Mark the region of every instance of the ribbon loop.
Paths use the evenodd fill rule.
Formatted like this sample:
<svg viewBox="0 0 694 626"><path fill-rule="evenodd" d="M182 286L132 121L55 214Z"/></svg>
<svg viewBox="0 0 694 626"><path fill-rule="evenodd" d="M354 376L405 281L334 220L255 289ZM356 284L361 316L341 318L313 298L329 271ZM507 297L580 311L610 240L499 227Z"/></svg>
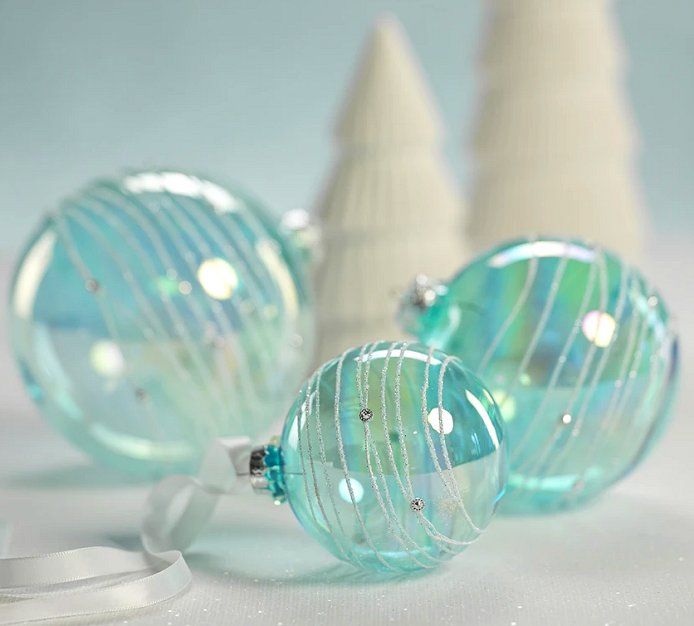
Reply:
<svg viewBox="0 0 694 626"><path fill-rule="evenodd" d="M220 496L231 493L238 485L237 476L247 474L250 454L250 440L245 437L217 439L210 447L203 461L198 477L174 476L166 478L156 485L149 496L141 534L144 551L133 552L111 547L97 546L39 556L0 559L0 625L109 613L145 607L174 597L189 586L192 576L181 552L191 544L213 513ZM123 577L130 577L147 571L153 572L133 580L122 581ZM113 584L108 584L108 578L118 578Z"/></svg>

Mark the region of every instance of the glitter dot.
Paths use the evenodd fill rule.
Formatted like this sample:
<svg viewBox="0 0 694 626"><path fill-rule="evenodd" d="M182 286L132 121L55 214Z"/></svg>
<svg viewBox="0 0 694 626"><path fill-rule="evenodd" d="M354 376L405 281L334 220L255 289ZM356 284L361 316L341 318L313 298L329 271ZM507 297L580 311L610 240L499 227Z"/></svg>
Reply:
<svg viewBox="0 0 694 626"><path fill-rule="evenodd" d="M411 501L410 505L411 509L416 512L422 511L425 507L425 501L421 498L415 498Z"/></svg>
<svg viewBox="0 0 694 626"><path fill-rule="evenodd" d="M85 289L90 292L93 293L97 292L100 288L100 286L99 282L92 278L85 280Z"/></svg>

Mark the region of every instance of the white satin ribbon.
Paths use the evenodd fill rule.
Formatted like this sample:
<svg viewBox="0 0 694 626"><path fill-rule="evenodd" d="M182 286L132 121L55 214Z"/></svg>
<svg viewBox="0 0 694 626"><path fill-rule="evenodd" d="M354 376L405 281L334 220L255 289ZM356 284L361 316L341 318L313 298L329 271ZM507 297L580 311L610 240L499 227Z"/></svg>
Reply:
<svg viewBox="0 0 694 626"><path fill-rule="evenodd" d="M133 552L111 547L90 547L40 556L0 559L0 625L100 614L143 608L174 597L189 586L192 576L181 552L190 545L211 516L221 495L233 492L238 485L237 476L248 471L251 440L243 438L216 439L208 451L197 478L188 476L170 476L156 485L149 496L141 535L144 551Z"/></svg>

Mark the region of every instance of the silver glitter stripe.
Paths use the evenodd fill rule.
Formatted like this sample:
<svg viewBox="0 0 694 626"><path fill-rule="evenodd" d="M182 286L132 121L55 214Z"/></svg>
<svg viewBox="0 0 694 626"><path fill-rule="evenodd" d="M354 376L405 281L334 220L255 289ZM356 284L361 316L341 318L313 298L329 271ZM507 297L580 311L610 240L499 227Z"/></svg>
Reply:
<svg viewBox="0 0 694 626"><path fill-rule="evenodd" d="M226 310L216 299L210 297L206 300L212 311L215 318L223 333L222 340L232 342L235 357L240 363L235 372L239 379L243 397L249 408L261 402L262 390L257 387L258 383L265 389L273 371L266 355L261 357L262 361L258 366L251 367L247 350L237 344L238 332L233 329ZM208 233L203 224L204 212L200 210L201 215L198 219L190 220L181 211L169 212L165 221L170 220L178 232L183 231L193 238L202 257L210 258L215 255L202 235L196 231L196 227L212 237L223 249L228 258L235 261L236 271L243 267L242 262L230 246L224 246L224 242L213 233ZM266 354L266 338L260 335L255 323L245 323L248 334L254 346L253 350L256 357ZM185 243L181 242L184 247L180 250L193 276L196 277L197 269L185 253ZM243 273L239 275L239 280L253 293L252 281L248 280L247 274ZM240 328L244 323L236 307L231 306L234 317ZM224 378L228 381L231 373L225 362L220 363ZM261 369L262 375L252 379L250 373ZM236 410L236 416L241 416L244 410ZM171 196L174 206L180 204ZM256 301L260 302L259 295L255 293Z"/></svg>
<svg viewBox="0 0 694 626"><path fill-rule="evenodd" d="M606 366L613 349L621 332L624 312L628 294L627 282L631 277L631 269L621 260L620 271L621 278L619 292L615 309L614 322L615 320L615 330L609 344L603 351L598 366L594 372L589 387L588 392L579 408L577 421L580 421L585 415L592 399L601 376ZM600 326L602 319L601 315L596 331L596 335L599 334ZM577 424L577 429L580 433L581 425Z"/></svg>
<svg viewBox="0 0 694 626"><path fill-rule="evenodd" d="M234 268L239 276L239 282L246 288L253 299L259 303L264 301L261 284L252 269L251 259L256 256L247 244L236 223L229 224L225 231L230 239L234 242L234 246L230 245L228 240L221 235L211 219L214 209L210 206L210 212L206 212L198 203L181 199L167 192L172 208L177 209L178 220L185 222L182 229L187 233L195 237L202 243L198 246L208 258L213 257L213 252L203 237L196 236L196 228L204 235L212 239L221 249L226 257L234 261ZM273 340L267 333L262 331L266 326L253 323L247 325L256 346L255 354L264 363L263 369L270 374L275 368L275 364L265 348L267 342ZM223 306L216 300L211 297L210 304L220 310L222 315L226 318L226 312ZM242 256L237 253L237 248L243 248L246 255ZM261 378L267 382L271 377L267 374ZM225 226L230 220L223 220ZM265 266L261 263L254 265ZM173 220L173 215L168 216Z"/></svg>
<svg viewBox="0 0 694 626"><path fill-rule="evenodd" d="M372 489L384 516L389 532L395 539L421 567L427 567L416 559L411 553L401 535L394 525L388 509L382 496L371 464L371 436L368 422L364 422L365 436L365 456ZM368 408L369 388L369 376L371 359L378 342L370 344L363 344L355 367L356 385L361 409ZM385 485L386 481L379 458L377 462L380 478ZM399 523L397 515L393 508L394 518ZM392 501L387 496L392 510ZM362 368L366 371L362 375Z"/></svg>
<svg viewBox="0 0 694 626"><path fill-rule="evenodd" d="M147 272L150 278L154 281L161 275L148 253L126 227L122 225L117 217L111 215L110 212L88 201L84 203L80 203L66 210L66 214L86 228L91 231L92 235L102 241L103 249L109 250L109 256L115 260L124 258L110 243L94 219L102 220L118 231L125 239L131 252L135 253L140 260L142 269ZM168 294L162 293L161 301L177 335L186 346L199 377L199 382L206 390L207 395L214 399L219 413L215 417L219 428L219 416L224 415L226 403L221 389L212 382L214 378L184 319L173 304ZM123 276L130 285L134 293L136 288L149 313L150 321L156 320L156 324L163 329L155 312L150 305L146 294L135 279L126 261L118 264L124 268ZM169 339L164 329L161 337ZM199 307L193 306L193 311L199 313Z"/></svg>
<svg viewBox="0 0 694 626"><path fill-rule="evenodd" d="M642 322L638 337L636 343L634 354L626 376L626 384L620 385L621 392L615 406L614 411L615 418L610 421L609 427L604 430L603 440L607 442L614 432L624 424L625 419L627 419L626 408L634 387L634 381L643 357L643 346L649 334L648 313L641 316ZM643 293L644 295L648 292L644 289Z"/></svg>
<svg viewBox="0 0 694 626"><path fill-rule="evenodd" d="M558 416L554 430L538 455L534 455L532 460L536 461L526 473L531 476L537 476L546 474L543 468L554 444L559 440L566 430L565 425L561 421ZM590 370L597 348L596 344L592 342L572 390L572 394L563 412L571 415L575 404ZM606 312L608 292L607 287L607 277L605 255L601 249L596 249L596 263L599 269L600 277L600 301L598 310L600 315ZM523 467L528 467L524 462Z"/></svg>
<svg viewBox="0 0 694 626"><path fill-rule="evenodd" d="M667 372L671 369L673 363L671 358L657 359L657 353L652 356L652 361L662 361L662 369L657 378L665 377L657 388L659 387L657 405L659 408L654 414L651 424L638 446L630 467L636 465L645 453L651 440L654 431L659 425L661 421L661 408L664 404L666 392L668 391L668 386L666 383ZM668 319L668 323L665 330L668 339L667 346L667 354L671 355L672 346L675 339L675 334ZM651 374L649 384L651 386L655 378L655 374ZM646 405L645 402L642 407L642 411L645 411Z"/></svg>
<svg viewBox="0 0 694 626"><path fill-rule="evenodd" d="M461 548L469 545L474 542L477 537L477 534L471 539L464 541L458 541L449 537L437 530L433 523L421 514L420 519L427 534L438 543L440 548L450 554L458 554ZM455 482L453 481L459 498L458 505L462 502L462 498ZM442 471L437 471L439 477L443 480ZM456 546L457 549L451 549L446 544ZM464 517L468 517L463 503ZM466 520L474 529L475 527L467 518ZM411 494L410 499L414 497L414 494ZM439 380L442 381L443 379L440 375ZM446 368L442 366L444 373ZM427 417L427 426L428 424L428 415Z"/></svg>
<svg viewBox="0 0 694 626"><path fill-rule="evenodd" d="M635 382L637 374L643 360L643 344L652 342L648 339L649 333L646 332L639 343L639 349L638 360L631 371L627 385L624 391L624 395L631 394L635 386ZM653 384L656 379L656 371L658 362L657 353L651 355L648 367L648 381L646 384L646 390L653 389ZM632 424L639 421L645 409L646 404L644 401L636 410L636 415L631 422ZM625 441L622 450L628 451L633 445L634 437L624 437ZM620 413L626 418L627 416L626 411L627 403L626 398L619 405ZM637 444L636 452L632 453L638 457L639 452L644 442ZM647 323L650 311L643 315ZM627 430L627 433L631 433L636 430L632 428ZM663 368L667 367L668 363L664 361ZM665 331L669 334L669 324ZM652 327L653 335L656 327ZM656 414L655 422L659 421ZM652 425L646 430L651 431ZM651 327L647 325L650 331Z"/></svg>
<svg viewBox="0 0 694 626"><path fill-rule="evenodd" d="M437 410L439 421L439 435L440 445L444 458L446 468L449 472L453 471L443 427L443 386L445 374L449 363L452 361L453 357L448 356L444 360L440 368L438 380L437 393ZM456 479L451 479L450 483L453 487L458 499L461 503L464 516L469 524L477 533L481 533L482 529L477 526L472 520L464 504L464 500L457 483ZM427 414L427 427L429 426L428 413Z"/></svg>
<svg viewBox="0 0 694 626"><path fill-rule="evenodd" d="M253 299L257 302L262 302L262 294L252 275L247 269L252 256L241 258L234 247L230 245L212 226L207 213L196 203L184 203L169 193L172 212L162 212L162 216L171 222L177 228L177 236L181 231L185 232L195 240L198 249L206 259L215 256L204 236L211 238L222 250L226 257L234 262L234 270L239 275L239 282L245 286ZM266 374L259 379L264 383L270 378L268 374L273 368L270 356L265 349L269 336L261 331L255 323L250 323L245 325L255 346L254 354L261 359L263 369ZM207 301L214 313L215 317L225 333L231 333L230 322L226 309L215 299L210 297ZM251 367L245 355L246 351L237 350L237 356L243 355L243 363L240 369ZM259 401L257 389L253 384L249 389L253 402ZM236 308L232 306L230 308L241 325L242 320ZM197 269L192 263L187 263L193 276L196 277ZM196 215L187 217L194 210ZM184 259L188 261L187 255L183 252ZM185 243L180 240L183 245L185 251Z"/></svg>
<svg viewBox="0 0 694 626"><path fill-rule="evenodd" d="M429 348L424 375L424 382L421 389L421 410L425 436L431 459L442 482L446 490L454 501L456 501L466 520L474 531L479 534L483 531L475 525L468 513L463 500L452 485L448 475L444 472L439 461L430 432L430 426L428 421L427 404L427 394L429 383L429 372L434 348ZM448 471L452 468L447 467Z"/></svg>
<svg viewBox="0 0 694 626"><path fill-rule="evenodd" d="M347 545L341 547L341 552L349 552L349 559L361 564L362 562L357 553L351 549L342 521L333 492L334 488L330 473L322 431L320 407L320 388L324 366L317 371L316 392L316 415L315 424L322 470L332 510L334 514L335 520L341 534L338 538Z"/></svg>
<svg viewBox="0 0 694 626"><path fill-rule="evenodd" d="M591 342L587 355L581 370L576 384L574 387L571 399L567 407L567 412L571 413L577 400L591 367L598 348L596 342ZM607 273L605 257L604 252L600 249L596 249L597 255L596 262L599 268L600 274L600 301L598 310L600 315L599 320L599 324L602 319L602 315L606 312L608 296Z"/></svg>
<svg viewBox="0 0 694 626"><path fill-rule="evenodd" d="M364 535L365 541L376 557L386 568L391 570L400 569L385 560L375 546L365 524L354 495L354 492L348 468L344 448L344 444L341 431L340 413L341 378L344 361L349 350L346 350L341 356L337 364L334 409L334 417L335 431L338 447L338 451L346 483L355 514Z"/></svg>
<svg viewBox="0 0 694 626"><path fill-rule="evenodd" d="M146 294L142 290L141 286L137 282L127 264L119 253L110 244L107 238L88 216L87 211L71 208L60 213L60 220L66 227L70 220L97 239L110 258L120 269L123 277L130 287L134 297L138 302L145 316L151 325L142 327L154 334L158 333L162 338L170 338L161 322L149 305ZM156 344L155 347L161 352L165 351L176 368L182 381L190 381L190 374L176 356L175 351L171 350L168 344ZM87 268L87 273L94 278ZM143 337L148 334L143 331ZM78 247L74 246L76 252Z"/></svg>
<svg viewBox="0 0 694 626"><path fill-rule="evenodd" d="M305 431L306 435L307 453L316 502L319 508L333 542L344 558L349 559L350 557L342 544L347 539L341 524L342 534L339 538L334 530L324 507L320 492L320 488L316 473L311 440L311 417L313 414L314 403L313 398L317 392L317 386L319 383L317 372L312 375L307 384L304 415L306 416ZM305 463L302 457L302 468L305 476ZM318 412L316 418L316 422L320 422L320 413ZM311 391L312 384L316 386L312 395ZM304 450L300 448L299 453L303 456ZM310 499L310 494L307 490L307 499ZM312 513L314 512L311 506Z"/></svg>
<svg viewBox="0 0 694 626"><path fill-rule="evenodd" d="M603 453L596 454L599 444L603 443L603 450L612 434L621 424L624 413L625 403L630 385L625 383L628 379L627 371L632 371L636 363L640 361L639 348L646 335L648 327L647 316L633 312L628 344L621 367L619 376L615 383L606 412L607 419L600 424L586 456L589 460ZM566 495L566 500L580 496L579 491ZM576 482L578 486L584 481L587 469Z"/></svg>
<svg viewBox="0 0 694 626"><path fill-rule="evenodd" d="M369 348L376 345L376 343L370 344L365 342L361 348L357 359L355 371L356 371L356 387L360 405L360 409L367 407L368 395L368 389L366 395L366 399L364 396L364 391L362 387L361 368L366 354L369 350Z"/></svg>
<svg viewBox="0 0 694 626"><path fill-rule="evenodd" d="M602 439L605 432L610 428L613 423L617 421L619 416L615 409L622 396L623 390L631 364L633 363L637 353L637 337L643 338L645 330L647 326L647 317L639 315L634 308L632 315L627 343L627 347L624 353L624 357L621 364L618 377L615 381L614 387L607 406L606 415L611 416L614 418L602 422L597 430L596 438L594 438L596 443ZM638 288L637 281L633 277L634 289Z"/></svg>
<svg viewBox="0 0 694 626"><path fill-rule="evenodd" d="M319 528L320 524L314 510L311 495L311 491L308 480L308 473L306 468L305 455L302 440L303 436L302 431L308 427L305 423L308 409L308 401L310 394L311 378L306 384L305 396L297 417L297 449L301 465L301 474L303 479L307 502L309 506L309 510L314 521Z"/></svg>
<svg viewBox="0 0 694 626"><path fill-rule="evenodd" d="M381 507L389 531L408 554L411 559L421 567L428 568L433 566L421 562L411 550L413 548L420 550L420 546L413 540L402 524L393 504L389 489L388 484L377 448L372 436L369 423L365 421L365 444L367 467L369 472L371 484L378 502ZM362 396L361 408L368 408L368 368L365 367L367 380L358 386L366 389L366 393ZM385 498L382 495L372 468L371 457L372 452L376 461L378 476L383 486ZM373 345L368 354L368 360L372 360L373 350L379 343ZM439 561L425 552L421 556L428 558L433 562ZM381 395L383 397L385 380L381 380ZM386 362L390 357L391 345L386 356ZM360 366L358 365L356 376L360 376Z"/></svg>
<svg viewBox="0 0 694 626"><path fill-rule="evenodd" d="M401 387L401 374L402 366L408 345L405 341L400 345L400 355L397 362L394 390L396 413L396 422L403 460L403 471L405 482L401 480L391 444L386 422L384 420L384 439L386 443L389 457L393 471L404 498L409 502L415 497L414 491L410 476L409 454L407 449L406 438L407 438L402 420L400 399ZM437 531L431 522L419 512L418 519L425 532L430 538L434 539L443 551L453 554L457 554L458 550L453 550L446 544L465 545L470 542L462 543L446 537ZM382 403L385 404L385 389L382 385ZM382 376L383 381L387 370L383 371ZM393 346L397 345L396 341Z"/></svg>
<svg viewBox="0 0 694 626"><path fill-rule="evenodd" d="M127 242L130 250L136 254L142 262L142 266L148 273L151 278L157 280L161 275L154 262L156 261L172 268L173 264L168 256L157 232L145 223L139 222L155 249L155 260L152 259L149 253L121 220L123 215L120 211L112 212L110 206L103 200L90 194L87 201L82 202L67 211L74 216L81 215L98 229L97 225L90 221L90 217L96 217L107 223L120 234ZM201 376L201 380L208 388L208 393L212 393L219 401L220 411L224 406L224 400L221 389L210 382L213 377L185 322L172 302L168 294L162 294L161 300L164 305L177 333L188 346L192 347L191 354L196 362L196 367ZM185 306L192 312L199 324L204 315L198 304L185 301ZM107 240L101 232L102 239Z"/></svg>
<svg viewBox="0 0 694 626"><path fill-rule="evenodd" d="M574 343L580 329L583 317L584 317L593 294L597 272L597 266L593 263L589 270L587 285L581 302L579 306L579 312L553 369L549 382L541 400L521 439L513 445L513 450L510 456L511 462L515 461L523 452L527 442L530 441L535 432L537 421L541 416L545 406L554 390L565 365L568 354Z"/></svg>
<svg viewBox="0 0 694 626"><path fill-rule="evenodd" d="M416 554L412 552L412 548L419 550L419 546L407 532L400 521L389 494L387 483L375 445L372 440L368 422L365 425L365 446L366 462L372 489L383 514L389 532L406 552L411 560L422 568L432 568L434 565L424 563L418 559ZM371 462L371 452L372 448L376 459L378 476L382 482L388 505L382 495ZM428 556L425 552L422 556Z"/></svg>
<svg viewBox="0 0 694 626"><path fill-rule="evenodd" d="M578 437L583 428L586 415L601 376L617 341L621 328L628 290L627 281L630 277L630 270L621 260L620 271L620 288L614 313L615 331L608 346L604 348L597 366L594 371L586 394L580 406L570 432L571 439L557 453L547 469L548 474L558 473L557 467L561 467L562 462L574 447ZM598 334L603 318L602 313L606 312L607 305L601 309L596 334Z"/></svg>
<svg viewBox="0 0 694 626"><path fill-rule="evenodd" d="M388 455L393 473L401 493L405 501L409 504L415 497L412 489L407 490L400 477L390 440L390 436L387 418L386 387L386 383L389 361L391 357L392 350L399 345L401 350L401 357L404 355L407 344L398 342L394 342L389 347L381 377L381 412L383 423L384 440L386 443ZM436 531L432 524L423 524L422 527L426 534L435 541L441 550L452 554L457 554L459 550L453 550L447 546L447 541L449 538ZM440 561L445 560L428 555L431 560ZM396 384L399 388L400 382L399 378L396 378ZM406 441L402 440L402 445L404 449L406 446ZM399 371L395 373L399 377L400 373Z"/></svg>
<svg viewBox="0 0 694 626"><path fill-rule="evenodd" d="M65 211L66 219L71 215L75 222L88 231L98 240L114 262L120 267L123 277L130 286L134 297L139 303L142 311L153 329L156 329L162 338L170 338L160 321L151 307L147 298L119 253L115 251L98 227L93 224L86 214L77 209L70 209ZM174 324L174 328L196 361L196 366L201 377L200 382L208 388L208 392L217 397L217 401L223 406L222 400L218 396L214 389L206 382L209 374L202 358L197 352L197 348L187 332L182 320L171 303L167 295L163 295L162 302L169 316ZM166 351L175 366L182 381L189 381L190 374L180 362L174 351L167 345L158 345L156 347Z"/></svg>
<svg viewBox="0 0 694 626"><path fill-rule="evenodd" d="M610 402L610 406L614 397L619 397L613 419L609 420L609 429L603 422L595 440L595 444L602 442L607 446L613 433L624 425L625 419L629 417L626 411L627 398L633 388L632 378L630 375L628 385L623 385L626 378L626 367L620 374L620 385L616 384ZM642 322L637 343L639 347L632 355L631 366L627 366L631 373L638 370L634 369L639 366L642 359L641 347L648 334L648 313L640 317ZM659 421L657 415L648 429L642 444L640 444L634 459L638 459L641 447L646 444L654 426ZM626 471L618 471L609 478L609 484L615 482ZM649 367L649 381L647 387L650 387L653 381L654 365L652 361ZM580 496L580 491L575 491L566 495L566 500L574 500ZM578 486L585 480L586 471L576 482ZM592 452L588 458L593 458L596 445L591 445ZM599 436L603 429L610 432L604 436ZM624 450L628 450L630 446L626 444L620 447ZM623 458L620 453L612 458ZM640 409L645 410L645 402ZM607 415L612 415L608 409ZM633 467L629 464L628 468ZM627 359L624 364L627 365Z"/></svg>
<svg viewBox="0 0 694 626"><path fill-rule="evenodd" d="M84 281L94 280L94 277L89 270L80 255L64 216L60 213L54 213L52 217L56 227L56 233L58 240L62 242L71 261ZM126 345L120 334L114 313L117 300L109 297L108 286L100 284L99 293L94 294L95 300L110 336L115 340L121 350L125 352ZM163 435L161 422L157 419L149 402L144 402L145 410L150 424L153 428L152 432ZM126 380L131 387L134 396L139 388L131 378L128 370L126 367ZM106 300L111 300L111 306L106 306ZM92 419L88 415L86 419Z"/></svg>
<svg viewBox="0 0 694 626"><path fill-rule="evenodd" d="M604 434L620 421L620 416L615 408L623 393L628 370L635 357L637 344L637 335L641 335L646 326L646 317L637 315L633 310L630 325L627 344L621 364L618 376L614 383L614 387L605 411L605 419L596 427L594 436L585 455L585 459L591 461L595 458L599 458L602 452L598 453L601 442L604 449L609 437ZM569 503L576 500L580 494L580 490L574 490L565 494L561 501ZM576 485L584 484L589 468L587 463L586 468L575 482ZM636 278L632 276L632 283L634 290L638 287Z"/></svg>
<svg viewBox="0 0 694 626"><path fill-rule="evenodd" d="M175 264L169 253L158 229L162 227L170 233L170 239L194 276L197 268L190 262L187 245L180 237L180 232L170 227L165 220L150 222L145 216L151 214L151 210L134 201L132 197L124 195L114 190L101 189L111 193L118 202L116 207L108 203L107 199L93 192L88 193L89 198L104 207L103 209L90 204L83 206L108 222L129 241L130 245L136 247L141 257L149 255L130 232L127 224L121 221L123 214L121 208L138 224L153 246L159 262L167 268L175 270ZM223 384L215 384L216 395L223 400L218 408L219 416L228 415L228 407L248 401L247 394L251 395L254 401L258 401L248 374L241 372L241 387L246 392L241 394L241 399L226 397L234 388L227 366L217 363L217 369L223 380ZM234 350L237 357L246 354L236 342L236 334L232 331L225 313L216 311L215 316L227 335L235 345ZM196 299L184 298L184 304L193 314L200 328L204 328L207 322L206 316ZM216 378L210 374L205 384L212 385ZM150 262L153 273L157 274L157 268ZM163 294L161 299L168 298L168 294ZM197 357L205 362L201 354ZM242 363L241 371L245 369ZM209 369L205 366L206 373Z"/></svg>
<svg viewBox="0 0 694 626"><path fill-rule="evenodd" d="M548 295L544 305L537 324L514 377L509 383L506 393L504 397L498 405L503 415L503 406L513 395L520 379L525 372L534 354L538 344L544 332L553 308L568 262L567 249L564 247L564 253L555 270Z"/></svg>
<svg viewBox="0 0 694 626"><path fill-rule="evenodd" d="M539 263L538 257L532 257L528 265L528 270L524 284L517 300L508 316L502 324L487 350L483 356L478 368L478 372L484 372L485 369L496 350L525 304L529 296L536 277ZM529 240L531 244L536 240Z"/></svg>
<svg viewBox="0 0 694 626"><path fill-rule="evenodd" d="M439 419L439 432L440 444L443 454L447 470L451 472L453 471L443 427L443 389L445 374L450 363L454 357L448 356L444 359L439 372L437 394L437 411ZM452 478L450 482L453 486L461 505L463 514L466 520L476 533L480 533L484 531L474 523L465 506L463 496L460 491L456 480ZM427 427L429 426L428 415L427 413Z"/></svg>
<svg viewBox="0 0 694 626"><path fill-rule="evenodd" d="M387 449L388 456L393 473L395 479L405 500L410 501L415 497L411 495L407 491L400 477L391 442L388 424L386 396L386 382L388 369L392 351L399 345L401 352L400 362L401 364L407 343L392 342L388 349L382 370L380 388L381 396L380 400L381 404L381 413L383 429L383 439ZM399 377L399 372L396 372L395 386L399 386L400 382ZM405 446L404 439L401 446Z"/></svg>

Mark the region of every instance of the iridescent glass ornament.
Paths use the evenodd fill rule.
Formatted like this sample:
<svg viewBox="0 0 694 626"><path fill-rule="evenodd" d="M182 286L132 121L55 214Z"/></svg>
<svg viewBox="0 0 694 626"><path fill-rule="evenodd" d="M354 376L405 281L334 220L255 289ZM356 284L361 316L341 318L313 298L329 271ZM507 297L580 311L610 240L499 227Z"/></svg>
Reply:
<svg viewBox="0 0 694 626"><path fill-rule="evenodd" d="M352 349L321 366L306 383L287 416L279 447L269 445L253 453L251 460L252 479L260 489L268 489L277 501L287 500L304 528L337 557L366 569L400 572L431 568L459 553L486 528L505 489L506 463L504 435L494 400L482 383L463 366L459 359L420 345L397 342L379 342Z"/></svg>
<svg viewBox="0 0 694 626"><path fill-rule="evenodd" d="M420 276L400 309L404 327L422 342L461 357L488 385L500 408L508 435L510 471L508 490L501 509L509 511L549 510L573 506L592 498L633 469L641 461L665 428L674 396L678 365L677 342L670 315L663 301L638 270L626 265L620 258L597 247L574 241L545 238L517 240L483 254L443 285Z"/></svg>
<svg viewBox="0 0 694 626"><path fill-rule="evenodd" d="M93 457L124 469L154 474L193 470L210 439L224 434L258 436L283 412L302 379L312 345L312 318L304 266L288 234L281 231L255 199L205 179L174 171L144 171L94 183L71 197L44 219L19 261L11 290L10 316L13 347L28 390L49 421Z"/></svg>

